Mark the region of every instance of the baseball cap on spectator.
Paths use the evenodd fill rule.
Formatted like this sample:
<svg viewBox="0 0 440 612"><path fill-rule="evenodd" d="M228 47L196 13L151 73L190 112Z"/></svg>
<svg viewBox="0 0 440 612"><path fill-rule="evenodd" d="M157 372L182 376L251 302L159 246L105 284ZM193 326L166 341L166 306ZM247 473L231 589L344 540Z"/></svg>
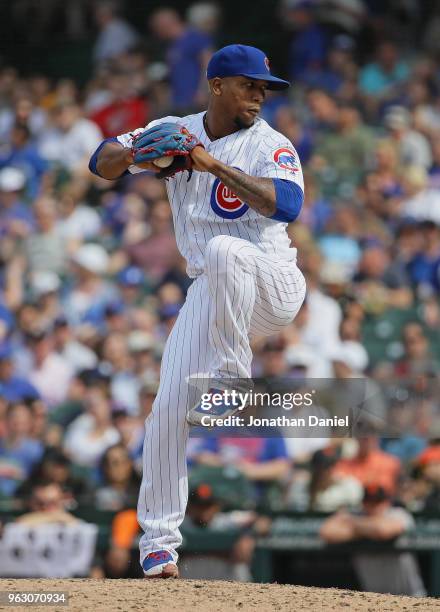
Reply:
<svg viewBox="0 0 440 612"><path fill-rule="evenodd" d="M107 371L105 367L98 366L97 368L92 368L83 370L79 372L78 377L83 383L86 387L90 387L95 385L106 384L110 382L111 375L111 371Z"/></svg>
<svg viewBox="0 0 440 612"><path fill-rule="evenodd" d="M144 281L144 274L141 268L134 266L128 266L119 272L117 279L120 284L124 286L137 286L141 285Z"/></svg>
<svg viewBox="0 0 440 612"><path fill-rule="evenodd" d="M189 500L194 504L201 505L210 505L218 501L218 496L216 495L212 485L204 482L202 482L195 487L191 489L189 496Z"/></svg>
<svg viewBox="0 0 440 612"><path fill-rule="evenodd" d="M394 105L389 107L385 114L384 121L385 126L391 129L400 129L409 127L411 123L411 115L409 111L403 106Z"/></svg>
<svg viewBox="0 0 440 612"><path fill-rule="evenodd" d="M342 342L331 351L328 357L331 361L344 363L351 369L356 372L360 372L364 371L368 364L368 355L365 348L359 342L346 340L348 341Z"/></svg>
<svg viewBox="0 0 440 612"><path fill-rule="evenodd" d="M56 292L60 287L60 280L57 274L51 271L47 270L45 271L39 271L34 274L31 281L31 286L34 293L38 297L49 293Z"/></svg>
<svg viewBox="0 0 440 612"><path fill-rule="evenodd" d="M332 49L349 52L355 49L355 42L353 38L345 34L341 34L334 37L331 44Z"/></svg>
<svg viewBox="0 0 440 612"><path fill-rule="evenodd" d="M153 350L155 343L153 336L147 332L139 330L135 330L130 333L128 337L128 348L130 352L135 353Z"/></svg>
<svg viewBox="0 0 440 612"><path fill-rule="evenodd" d="M90 243L80 246L78 249L72 256L72 261L86 270L97 275L104 275L107 271L109 260L108 255L104 248L97 244Z"/></svg>
<svg viewBox="0 0 440 612"><path fill-rule="evenodd" d="M320 449L314 452L311 459L311 468L314 470L322 470L327 469L331 467L337 463L341 456L340 450L332 447L328 447L330 448Z"/></svg>
<svg viewBox="0 0 440 612"><path fill-rule="evenodd" d="M53 324L54 326L54 328L59 328L68 327L69 325L68 319L63 315L58 315Z"/></svg>
<svg viewBox="0 0 440 612"><path fill-rule="evenodd" d="M380 503L386 500L390 499L390 495L388 491L383 487L379 485L375 484L369 484L364 488L363 503Z"/></svg>
<svg viewBox="0 0 440 612"><path fill-rule="evenodd" d="M116 316L122 314L125 310L125 308L123 302L119 301L113 301L105 307L105 316L108 317Z"/></svg>
<svg viewBox="0 0 440 612"><path fill-rule="evenodd" d="M290 86L289 82L271 75L268 59L263 51L254 47L238 44L233 44L222 48L213 54L208 64L207 71L207 76L208 80L218 77L244 76L252 79L263 80L268 83L268 89L275 90L283 90Z"/></svg>
<svg viewBox="0 0 440 612"><path fill-rule="evenodd" d="M23 172L17 168L11 167L7 167L0 170L0 191L7 192L16 192L22 190L24 187L26 182L26 178Z"/></svg>

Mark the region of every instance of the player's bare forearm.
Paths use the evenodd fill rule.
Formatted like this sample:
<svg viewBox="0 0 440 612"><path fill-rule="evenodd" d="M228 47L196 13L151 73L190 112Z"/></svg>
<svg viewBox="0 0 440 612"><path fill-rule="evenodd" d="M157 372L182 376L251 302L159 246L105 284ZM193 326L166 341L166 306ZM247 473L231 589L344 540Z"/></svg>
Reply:
<svg viewBox="0 0 440 612"><path fill-rule="evenodd" d="M96 167L99 175L108 180L113 180L121 176L133 163L133 154L131 149L123 147L122 145L114 142L106 143L99 153Z"/></svg>
<svg viewBox="0 0 440 612"><path fill-rule="evenodd" d="M201 147L196 147L191 154L195 170L209 172L213 174L218 178L238 196L242 200L252 208L264 216L269 217L276 213L276 194L273 179L250 176L217 160L208 153Z"/></svg>

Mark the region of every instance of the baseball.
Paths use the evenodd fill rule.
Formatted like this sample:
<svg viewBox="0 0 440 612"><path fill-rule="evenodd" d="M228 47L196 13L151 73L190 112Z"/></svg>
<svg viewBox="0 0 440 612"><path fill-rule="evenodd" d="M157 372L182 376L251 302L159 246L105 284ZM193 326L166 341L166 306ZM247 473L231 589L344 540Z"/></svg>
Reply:
<svg viewBox="0 0 440 612"><path fill-rule="evenodd" d="M161 168L165 168L171 165L173 161L173 157L171 156L164 156L153 160L153 163L157 166Z"/></svg>

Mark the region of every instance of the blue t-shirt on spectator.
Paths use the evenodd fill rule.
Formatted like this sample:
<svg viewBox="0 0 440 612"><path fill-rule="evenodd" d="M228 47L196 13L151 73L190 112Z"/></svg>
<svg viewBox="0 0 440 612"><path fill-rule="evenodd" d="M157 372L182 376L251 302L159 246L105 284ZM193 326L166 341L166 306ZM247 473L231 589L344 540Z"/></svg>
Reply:
<svg viewBox="0 0 440 612"><path fill-rule="evenodd" d="M34 227L34 219L29 207L19 200L18 200L7 208L3 208L0 212L0 236L7 236L10 232L9 227L11 222L16 221L22 221L31 231Z"/></svg>
<svg viewBox="0 0 440 612"><path fill-rule="evenodd" d="M313 24L308 28L296 34L290 46L289 57L289 70L292 80L302 80L303 76L312 70L319 70L324 63L326 54L326 37L322 28L318 24Z"/></svg>
<svg viewBox="0 0 440 612"><path fill-rule="evenodd" d="M0 397L5 399L10 402L16 402L25 399L38 399L40 396L36 388L31 383L24 379L13 375L9 380L4 381L0 381Z"/></svg>
<svg viewBox="0 0 440 612"><path fill-rule="evenodd" d="M0 493L7 496L13 495L18 486L28 477L33 467L40 459L43 453L43 447L40 441L27 438L20 441L18 445L12 448L5 445L4 441L0 440Z"/></svg>
<svg viewBox="0 0 440 612"><path fill-rule="evenodd" d="M201 67L200 54L204 51L210 49L213 45L212 39L206 34L193 29L187 29L182 36L173 42L168 51L167 58L170 74L170 78L172 94L172 103L177 108L186 108L190 107L198 90L201 77Z"/></svg>
<svg viewBox="0 0 440 612"><path fill-rule="evenodd" d="M38 195L42 178L44 174L48 171L49 165L47 161L40 155L36 146L31 143L22 148L12 148L4 155L0 155L0 169L6 166L12 166L21 170L26 177L26 190L28 198L34 198Z"/></svg>
<svg viewBox="0 0 440 612"><path fill-rule="evenodd" d="M237 461L248 461L252 463L260 463L277 459L283 459L288 457L284 439L280 437L266 438L246 438L222 437L216 438L212 437L203 440L198 450L200 452L210 452L221 455L224 458L230 459L232 464L234 459Z"/></svg>

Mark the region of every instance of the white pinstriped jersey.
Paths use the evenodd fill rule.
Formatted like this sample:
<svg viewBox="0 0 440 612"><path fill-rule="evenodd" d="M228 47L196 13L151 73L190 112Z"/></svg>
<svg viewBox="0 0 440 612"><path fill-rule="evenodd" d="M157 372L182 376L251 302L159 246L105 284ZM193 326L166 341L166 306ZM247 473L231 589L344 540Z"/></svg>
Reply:
<svg viewBox="0 0 440 612"><path fill-rule="evenodd" d="M187 264L187 271L190 277L197 277L203 272L205 251L208 241L217 235L227 235L248 240L268 255L272 254L287 260L296 260L296 249L291 246L286 230L287 224L263 216L250 208L244 203L212 174L194 171L189 181L187 172L182 172L166 181L167 192L173 215L177 245ZM226 137L211 141L204 130L203 112L181 118L172 116L151 122L147 128L163 122L175 122L182 125L199 138L209 153L215 158L252 176L284 179L296 183L304 190L300 160L291 142L284 136L272 128L262 118L257 118L252 128L240 130ZM125 146L129 145L132 137L146 128L139 128L133 132L119 136L118 141ZM133 165L129 170L133 173L143 171Z"/></svg>

